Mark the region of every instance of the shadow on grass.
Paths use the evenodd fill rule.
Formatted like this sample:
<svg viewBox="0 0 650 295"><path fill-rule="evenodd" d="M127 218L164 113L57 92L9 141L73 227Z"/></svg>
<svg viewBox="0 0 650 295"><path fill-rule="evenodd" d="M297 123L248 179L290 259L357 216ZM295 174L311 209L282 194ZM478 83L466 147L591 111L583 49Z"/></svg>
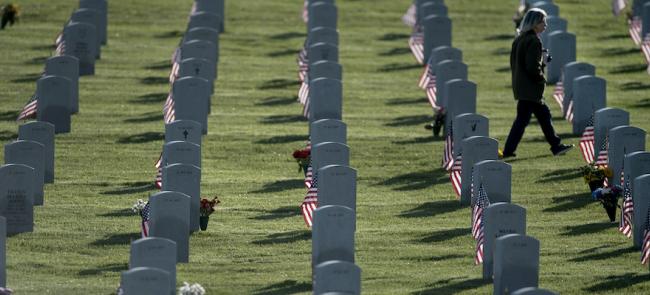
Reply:
<svg viewBox="0 0 650 295"><path fill-rule="evenodd" d="M39 74L25 74L23 75L19 78L11 80L12 83L31 83L36 82L41 76L42 78L42 74L38 73Z"/></svg>
<svg viewBox="0 0 650 295"><path fill-rule="evenodd" d="M308 120L301 115L273 115L261 119L259 123L268 124L281 124L288 123L303 122Z"/></svg>
<svg viewBox="0 0 650 295"><path fill-rule="evenodd" d="M646 108L650 107L650 98L645 98L641 100L640 100L632 105L631 107L636 108Z"/></svg>
<svg viewBox="0 0 650 295"><path fill-rule="evenodd" d="M422 66L418 64L404 63L391 63L378 68L377 72L391 72L408 70L421 68Z"/></svg>
<svg viewBox="0 0 650 295"><path fill-rule="evenodd" d="M629 73L642 72L647 70L647 65L643 64L626 64L628 65L623 65L615 67L611 70L608 72L611 74L622 74Z"/></svg>
<svg viewBox="0 0 650 295"><path fill-rule="evenodd" d="M164 102L169 94L170 93L166 93L160 92L162 93L152 93L139 96L135 99L130 100L130 102L134 103L143 104L149 104L160 103Z"/></svg>
<svg viewBox="0 0 650 295"><path fill-rule="evenodd" d="M399 48L394 48L390 50L382 52L377 55L381 56L391 56L402 55L407 54L411 52L409 48L403 48L397 47Z"/></svg>
<svg viewBox="0 0 650 295"><path fill-rule="evenodd" d="M601 222L599 223L592 223L565 227L566 231L560 234L563 236L573 236L596 233L608 229L613 228L617 228L617 224L608 222Z"/></svg>
<svg viewBox="0 0 650 295"><path fill-rule="evenodd" d="M35 50L53 50L57 47L53 44L48 44L50 45L37 45L30 47L30 49Z"/></svg>
<svg viewBox="0 0 650 295"><path fill-rule="evenodd" d="M150 76L148 77L142 78L140 79L140 83L147 85L166 84L170 83L169 82L169 78L167 77L160 77Z"/></svg>
<svg viewBox="0 0 650 295"><path fill-rule="evenodd" d="M252 293L255 295L275 295L294 294L299 293L308 292L312 290L312 284L308 282L298 282L294 280L285 280L285 281L269 285Z"/></svg>
<svg viewBox="0 0 650 295"><path fill-rule="evenodd" d="M296 38L301 38L306 36L306 34L305 33L295 32L289 32L285 33L282 33L273 35L269 37L272 40L286 40Z"/></svg>
<svg viewBox="0 0 650 295"><path fill-rule="evenodd" d="M647 84L639 82L627 82L629 83L625 83L620 86L619 87L620 90L625 91L641 90L645 90L650 89L650 84Z"/></svg>
<svg viewBox="0 0 650 295"><path fill-rule="evenodd" d="M411 172L391 177L386 180L379 183L379 185L392 186L392 190L403 191L418 190L425 189L435 184L445 180L449 181L446 173L447 172L441 169L432 170L415 172Z"/></svg>
<svg viewBox="0 0 650 295"><path fill-rule="evenodd" d="M260 90L275 89L283 89L288 87L300 85L301 83L300 81L287 79L274 79L265 82L261 85L256 88Z"/></svg>
<svg viewBox="0 0 650 295"><path fill-rule="evenodd" d="M264 106L277 106L288 105L296 103L298 98L297 96L289 97L277 97L273 96L271 97L267 97L258 102L255 103L255 105Z"/></svg>
<svg viewBox="0 0 650 295"><path fill-rule="evenodd" d="M25 62L25 64L30 65L41 65L45 63L45 62L49 57L49 56L47 57L39 57L33 58Z"/></svg>
<svg viewBox="0 0 650 295"><path fill-rule="evenodd" d="M509 40L513 40L514 38L514 36L510 34L496 34L498 35L493 35L485 37L483 40L488 41L492 41Z"/></svg>
<svg viewBox="0 0 650 295"><path fill-rule="evenodd" d="M267 53L267 56L272 57L278 57L291 55L295 55L299 53L299 50L295 49L287 49L283 50L275 51Z"/></svg>
<svg viewBox="0 0 650 295"><path fill-rule="evenodd" d="M490 53L493 55L500 56L509 55L510 53L510 49L508 48L497 48Z"/></svg>
<svg viewBox="0 0 650 295"><path fill-rule="evenodd" d="M392 143L399 145L414 144L430 143L435 141L438 140L442 140L442 138L437 138L439 139L434 138L431 134L431 136L421 137L416 138L407 140L399 141L393 141Z"/></svg>
<svg viewBox="0 0 650 295"><path fill-rule="evenodd" d="M385 126L395 127L408 126L419 125L433 121L433 117L429 115L415 115L411 116L404 116L395 118L390 122L385 124Z"/></svg>
<svg viewBox="0 0 650 295"><path fill-rule="evenodd" d="M5 112L0 112L0 121L15 121L17 118L20 112L21 111L7 111Z"/></svg>
<svg viewBox="0 0 650 295"><path fill-rule="evenodd" d="M444 201L428 202L421 204L414 208L402 212L397 216L405 218L411 218L432 217L441 214L453 212L462 209L458 200L446 200Z"/></svg>
<svg viewBox="0 0 650 295"><path fill-rule="evenodd" d="M552 197L552 202L555 206L543 209L543 212L562 212L579 209L584 207L594 202L591 199L590 193L579 193L565 196L557 197Z"/></svg>
<svg viewBox="0 0 650 295"><path fill-rule="evenodd" d="M117 140L117 143L126 144L136 144L149 142L163 140L164 138L164 134L160 132L143 132L145 133L141 133L122 137Z"/></svg>
<svg viewBox="0 0 650 295"><path fill-rule="evenodd" d="M150 190L155 189L153 182L140 182L122 183L123 187L118 188L101 192L102 195L121 195L138 193L145 192Z"/></svg>
<svg viewBox="0 0 650 295"><path fill-rule="evenodd" d="M495 69L495 72L499 73L510 72L510 67L502 67Z"/></svg>
<svg viewBox="0 0 650 295"><path fill-rule="evenodd" d="M170 61L166 60L166 61L157 62L151 65L143 67L146 69L151 70L160 70L171 69L172 65L171 65Z"/></svg>
<svg viewBox="0 0 650 295"><path fill-rule="evenodd" d="M254 142L256 144L280 144L293 142L300 141L306 141L309 137L305 135L283 135L281 136L276 136L265 139L261 139Z"/></svg>
<svg viewBox="0 0 650 295"><path fill-rule="evenodd" d="M610 35L599 37L598 40L606 40L621 39L625 39L629 38L629 35L625 34L610 34ZM638 50L637 48L636 50Z"/></svg>
<svg viewBox="0 0 650 295"><path fill-rule="evenodd" d="M298 230L292 231L272 234L268 235L266 239L258 240L252 242L253 244L260 245L281 244L285 244L308 240L311 238L311 231L307 230Z"/></svg>
<svg viewBox="0 0 650 295"><path fill-rule="evenodd" d="M441 280L435 282L427 286L427 289L425 289L413 292L410 294L433 294L437 295L456 294L460 292L478 288L488 284L485 280L479 278L475 279L468 279L465 277L454 278Z"/></svg>
<svg viewBox="0 0 650 295"><path fill-rule="evenodd" d="M178 38L183 36L183 32L179 30L172 30L174 31L170 31L154 35L155 38L165 39L168 38Z"/></svg>
<svg viewBox="0 0 650 295"><path fill-rule="evenodd" d="M300 188L305 186L303 180L297 179L291 179L289 180L281 180L265 184L261 189L255 190L248 193L267 193L278 192Z"/></svg>
<svg viewBox="0 0 650 295"><path fill-rule="evenodd" d="M106 264L96 268L88 269L79 271L78 274L80 276L95 276L100 275L104 273L117 273L119 272L128 270L128 264L117 263L113 263L111 264Z"/></svg>
<svg viewBox="0 0 650 295"><path fill-rule="evenodd" d="M17 133L10 131L2 130L4 131L0 131L0 141L5 141L17 139L18 135Z"/></svg>
<svg viewBox="0 0 650 295"><path fill-rule="evenodd" d="M407 34L397 33L387 33L380 37L378 40L383 41L391 41L398 40L407 39L411 36Z"/></svg>
<svg viewBox="0 0 650 295"><path fill-rule="evenodd" d="M268 211L263 215L256 216L249 219L258 220L272 220L291 217L300 215L301 213L297 206L285 206L272 210Z"/></svg>
<svg viewBox="0 0 650 295"><path fill-rule="evenodd" d="M397 98L389 99L386 103L386 105L400 105L417 104L421 104L428 103L428 99L425 97L421 98Z"/></svg>
<svg viewBox="0 0 650 295"><path fill-rule="evenodd" d="M125 245L129 245L134 240L141 238L141 232L134 232L132 233L121 233L117 234L107 235L102 238L90 243L91 246L108 246Z"/></svg>
<svg viewBox="0 0 650 295"><path fill-rule="evenodd" d="M650 281L650 274L645 274L628 273L621 275L614 275L598 279L598 283L591 286L583 289L584 290L590 292L599 292L608 291L612 292L620 289L627 288L640 283L644 283Z"/></svg>
<svg viewBox="0 0 650 295"><path fill-rule="evenodd" d="M541 178L536 181L536 183L550 183L558 181L573 179L581 176L581 170L574 168L568 168L566 169L561 169L550 172L543 174Z"/></svg>
<svg viewBox="0 0 650 295"><path fill-rule="evenodd" d="M609 259L626 254L639 252L640 251L632 246L630 246L622 249L614 249L609 251L596 253L590 253L586 255L570 259L568 261L575 262L589 262L595 260L602 260Z"/></svg>
<svg viewBox="0 0 650 295"><path fill-rule="evenodd" d="M448 254L446 255L427 257L411 257L401 258L401 260L412 261L421 262L425 261L429 261L433 262L451 260L456 259L467 258L471 256L466 255L452 254Z"/></svg>
<svg viewBox="0 0 650 295"><path fill-rule="evenodd" d="M601 56L606 57L612 56L615 55L623 55L634 54L638 54L639 50L640 49L634 48L614 47L616 48L607 48L601 49Z"/></svg>
<svg viewBox="0 0 650 295"><path fill-rule="evenodd" d="M423 237L416 241L422 243L434 243L447 241L461 236L470 235L471 233L469 228L456 228L454 229L450 229L438 231L431 234Z"/></svg>
<svg viewBox="0 0 650 295"><path fill-rule="evenodd" d="M121 210L116 210L111 212L97 215L97 216L104 217L130 217L138 214L136 213L135 213L130 209L119 209Z"/></svg>
<svg viewBox="0 0 650 295"><path fill-rule="evenodd" d="M138 117L126 119L123 121L126 123L146 123L156 121L161 121L163 120L163 116L162 112L161 112L155 111L157 112L148 112L143 114Z"/></svg>

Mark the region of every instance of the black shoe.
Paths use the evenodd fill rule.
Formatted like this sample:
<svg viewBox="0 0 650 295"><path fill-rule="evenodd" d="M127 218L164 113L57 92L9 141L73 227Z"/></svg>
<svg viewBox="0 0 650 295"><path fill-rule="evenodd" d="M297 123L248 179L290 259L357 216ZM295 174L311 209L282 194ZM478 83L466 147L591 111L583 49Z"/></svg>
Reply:
<svg viewBox="0 0 650 295"><path fill-rule="evenodd" d="M551 148L551 150L554 156L557 156L565 154L567 152L573 148L574 146L573 144L569 145L561 144L553 148Z"/></svg>
<svg viewBox="0 0 650 295"><path fill-rule="evenodd" d="M504 159L511 158L515 158L516 156L516 154L514 153L510 154L503 154L501 158Z"/></svg>
<svg viewBox="0 0 650 295"><path fill-rule="evenodd" d="M429 123L424 125L424 129L428 130L432 130L433 128L433 123Z"/></svg>

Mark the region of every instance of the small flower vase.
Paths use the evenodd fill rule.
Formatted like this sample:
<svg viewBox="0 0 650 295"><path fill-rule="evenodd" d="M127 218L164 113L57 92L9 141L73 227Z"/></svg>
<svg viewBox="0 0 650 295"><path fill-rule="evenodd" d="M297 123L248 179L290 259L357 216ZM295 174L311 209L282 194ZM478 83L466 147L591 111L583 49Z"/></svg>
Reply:
<svg viewBox="0 0 650 295"><path fill-rule="evenodd" d="M592 192L599 188L602 188L604 184L604 179L600 179L602 180L595 180L591 181L588 183L591 191Z"/></svg>
<svg viewBox="0 0 650 295"><path fill-rule="evenodd" d="M614 203L608 202L604 202L603 204L603 208L605 209L608 216L610 220L610 222L615 222L616 218L617 205Z"/></svg>
<svg viewBox="0 0 650 295"><path fill-rule="evenodd" d="M207 230L207 228L209 220L209 216L200 216L200 229L203 231Z"/></svg>

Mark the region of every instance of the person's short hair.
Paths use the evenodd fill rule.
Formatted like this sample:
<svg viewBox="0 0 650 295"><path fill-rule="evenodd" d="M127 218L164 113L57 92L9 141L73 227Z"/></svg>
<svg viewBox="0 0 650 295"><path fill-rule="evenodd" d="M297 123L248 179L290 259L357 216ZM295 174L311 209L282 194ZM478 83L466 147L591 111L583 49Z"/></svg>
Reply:
<svg viewBox="0 0 650 295"><path fill-rule="evenodd" d="M526 13L523 18L521 22L518 30L518 34L522 34L531 30L538 24L543 21L548 16L544 10L537 8L530 8Z"/></svg>

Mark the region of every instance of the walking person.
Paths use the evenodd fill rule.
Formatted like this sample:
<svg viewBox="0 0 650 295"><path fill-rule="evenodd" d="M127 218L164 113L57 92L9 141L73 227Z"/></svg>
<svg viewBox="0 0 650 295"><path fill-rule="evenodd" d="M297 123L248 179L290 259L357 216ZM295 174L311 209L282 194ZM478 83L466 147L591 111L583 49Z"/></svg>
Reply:
<svg viewBox="0 0 650 295"><path fill-rule="evenodd" d="M538 34L546 30L546 13L540 9L534 8L527 11L522 20L519 28L517 37L513 41L510 58L510 64L512 75L512 84L514 97L517 102L517 113L506 142L503 152L503 158L514 157L516 149L533 114L537 119L548 143L553 155L561 155L572 149L573 145L562 144L552 125L552 117L550 111L543 98L543 94L546 81L544 74L543 49Z"/></svg>

